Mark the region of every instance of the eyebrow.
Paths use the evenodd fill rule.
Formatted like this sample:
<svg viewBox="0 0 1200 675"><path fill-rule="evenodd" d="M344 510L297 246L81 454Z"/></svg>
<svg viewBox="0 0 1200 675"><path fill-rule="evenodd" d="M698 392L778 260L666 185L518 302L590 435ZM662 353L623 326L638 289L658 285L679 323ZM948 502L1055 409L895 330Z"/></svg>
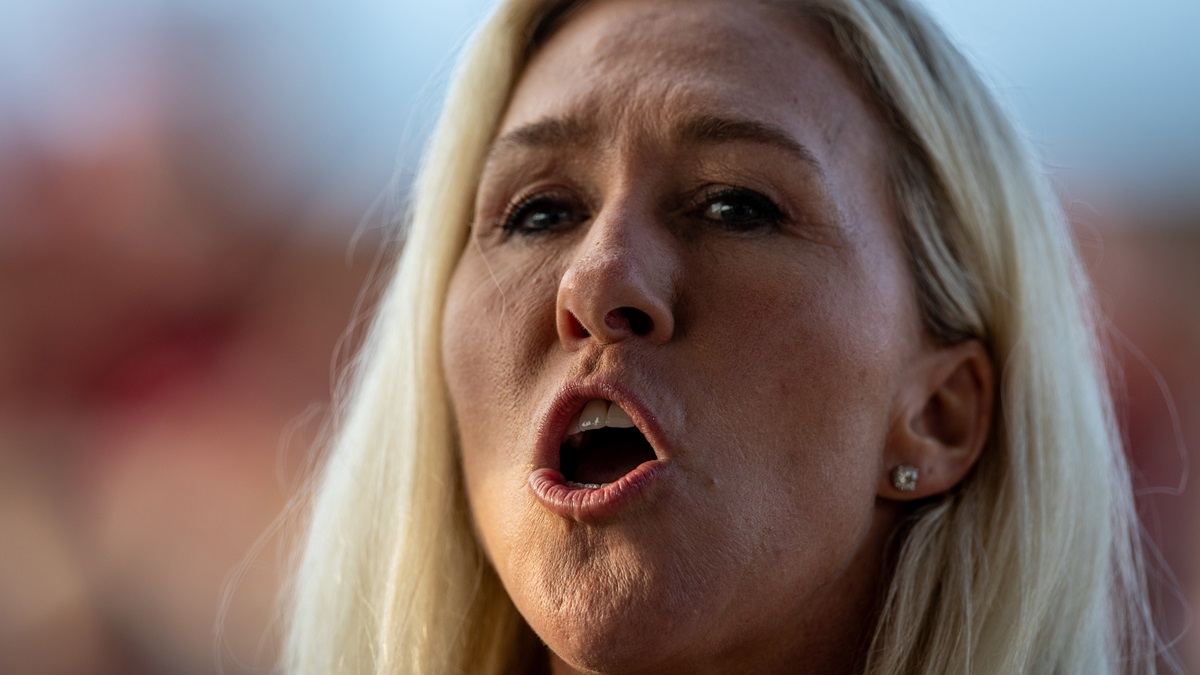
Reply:
<svg viewBox="0 0 1200 675"><path fill-rule="evenodd" d="M573 117L556 117L540 120L520 127L501 136L494 141L488 153L490 157L507 148L556 148L585 145L595 137L594 128Z"/></svg>
<svg viewBox="0 0 1200 675"><path fill-rule="evenodd" d="M716 144L741 142L765 145L781 149L807 165L824 179L824 167L813 152L780 127L763 121L713 115L698 115L687 119L673 132L677 141L705 144ZM487 162L506 149L551 149L587 145L596 137L596 129L575 117L551 117L525 125L506 133L495 140L488 151Z"/></svg>
<svg viewBox="0 0 1200 675"><path fill-rule="evenodd" d="M822 178L825 174L824 167L814 153L781 128L773 124L756 120L708 115L702 115L687 119L676 133L680 141L710 144L744 142L772 146L783 150L809 166Z"/></svg>

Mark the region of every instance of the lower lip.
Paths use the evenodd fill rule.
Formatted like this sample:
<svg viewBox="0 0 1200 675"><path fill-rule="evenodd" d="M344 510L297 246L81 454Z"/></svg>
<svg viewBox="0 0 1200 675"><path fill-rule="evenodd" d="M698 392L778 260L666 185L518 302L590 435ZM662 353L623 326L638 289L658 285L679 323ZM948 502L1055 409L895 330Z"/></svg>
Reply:
<svg viewBox="0 0 1200 675"><path fill-rule="evenodd" d="M562 517L582 522L596 521L612 517L639 501L647 499L652 488L664 478L669 465L661 460L651 460L642 463L616 481L597 488L580 488L569 485L561 472L551 468L538 469L531 474L529 483L535 496L553 513Z"/></svg>

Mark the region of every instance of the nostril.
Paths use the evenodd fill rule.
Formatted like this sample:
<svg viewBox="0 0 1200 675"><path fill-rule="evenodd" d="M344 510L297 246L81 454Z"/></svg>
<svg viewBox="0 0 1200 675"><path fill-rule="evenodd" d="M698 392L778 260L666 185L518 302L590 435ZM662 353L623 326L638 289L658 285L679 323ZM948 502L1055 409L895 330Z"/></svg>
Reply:
<svg viewBox="0 0 1200 675"><path fill-rule="evenodd" d="M568 329L571 335L578 338L586 338L590 337L590 333L581 321L577 318L573 312L568 312L567 315Z"/></svg>
<svg viewBox="0 0 1200 675"><path fill-rule="evenodd" d="M633 307L620 307L609 312L605 318L605 324L610 330L619 331L627 331L637 336L643 336L649 334L653 329L653 321L649 315L643 311Z"/></svg>

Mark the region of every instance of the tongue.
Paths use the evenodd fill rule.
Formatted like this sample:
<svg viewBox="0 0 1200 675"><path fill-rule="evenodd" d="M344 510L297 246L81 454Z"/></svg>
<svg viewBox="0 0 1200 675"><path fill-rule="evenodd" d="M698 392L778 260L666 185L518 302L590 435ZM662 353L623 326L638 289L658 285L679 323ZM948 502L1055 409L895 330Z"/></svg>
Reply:
<svg viewBox="0 0 1200 675"><path fill-rule="evenodd" d="M604 428L584 433L583 441L577 449L564 445L561 451L562 472L566 480L582 484L602 484L614 482L631 471L643 462L655 459L653 450L642 434L636 429Z"/></svg>

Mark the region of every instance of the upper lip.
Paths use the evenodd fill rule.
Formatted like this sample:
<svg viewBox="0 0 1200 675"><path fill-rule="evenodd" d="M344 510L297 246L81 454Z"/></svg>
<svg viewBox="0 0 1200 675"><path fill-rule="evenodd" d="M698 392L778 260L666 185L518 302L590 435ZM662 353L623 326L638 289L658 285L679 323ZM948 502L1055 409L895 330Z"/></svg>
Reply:
<svg viewBox="0 0 1200 675"><path fill-rule="evenodd" d="M617 403L627 412L637 428L645 436L659 460L671 457L671 451L657 417L640 397L624 384L608 379L591 379L593 380L568 382L558 390L542 417L539 428L534 468L547 468L560 469L560 449L564 435L572 417L589 401L595 399L604 399Z"/></svg>

